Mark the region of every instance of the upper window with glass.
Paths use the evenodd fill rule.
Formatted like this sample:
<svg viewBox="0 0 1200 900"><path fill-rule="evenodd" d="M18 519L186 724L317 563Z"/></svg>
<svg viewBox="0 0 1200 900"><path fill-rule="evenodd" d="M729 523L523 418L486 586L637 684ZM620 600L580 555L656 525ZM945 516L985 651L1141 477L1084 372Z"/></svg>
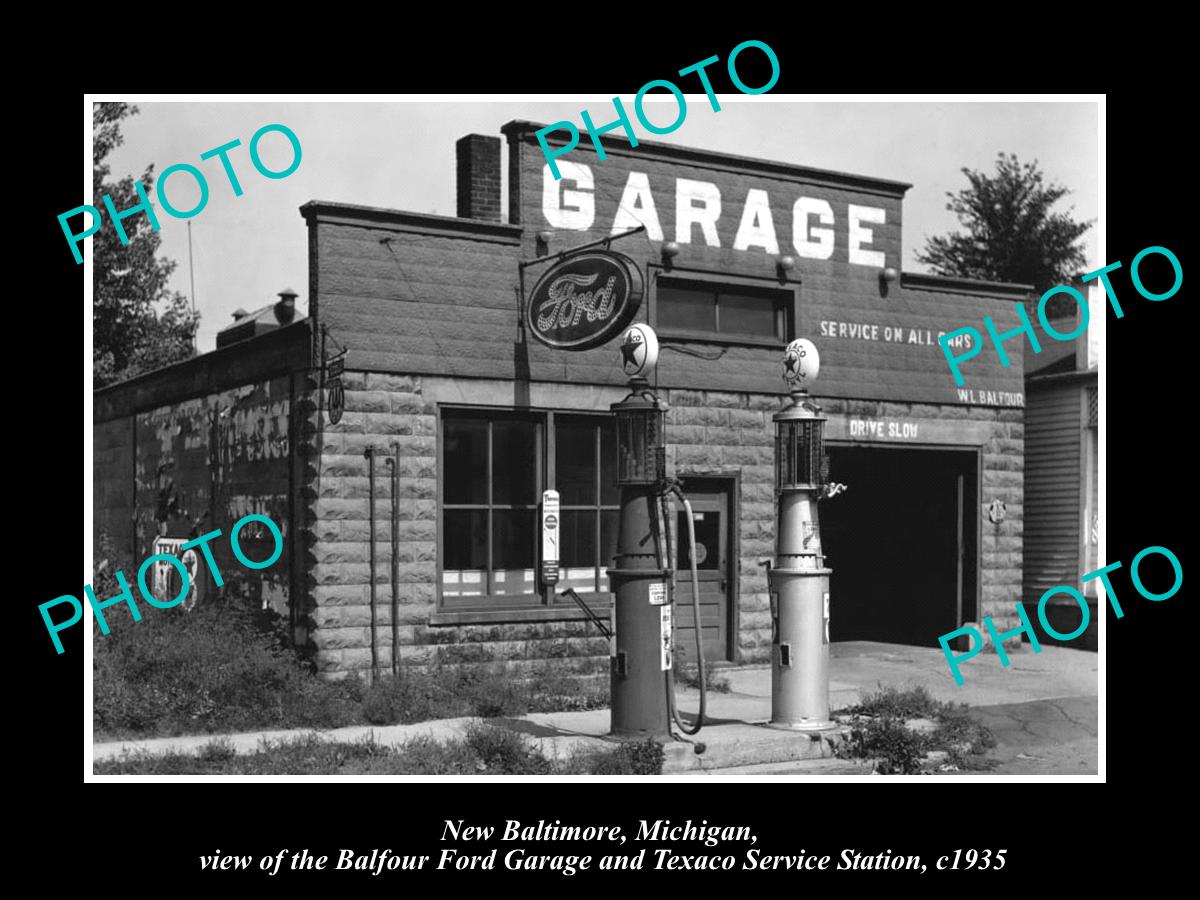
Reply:
<svg viewBox="0 0 1200 900"><path fill-rule="evenodd" d="M793 292L784 290L663 277L658 277L655 290L656 326L663 334L731 342L785 343L790 339Z"/></svg>

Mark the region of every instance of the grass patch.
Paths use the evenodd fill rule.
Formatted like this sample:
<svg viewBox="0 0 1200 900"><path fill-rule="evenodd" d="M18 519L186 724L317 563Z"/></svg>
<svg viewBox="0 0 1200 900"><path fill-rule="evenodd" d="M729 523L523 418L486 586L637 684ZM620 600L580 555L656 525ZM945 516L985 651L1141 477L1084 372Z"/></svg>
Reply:
<svg viewBox="0 0 1200 900"><path fill-rule="evenodd" d="M609 701L608 684L599 685L555 671L548 666L537 670L528 678L522 680L495 674L476 668L447 666L421 670L402 671L399 677L383 676L372 686L366 689L361 703L362 717L371 724L384 725L416 722L440 718L473 717L492 718L542 712L595 709L606 707Z"/></svg>
<svg viewBox="0 0 1200 900"><path fill-rule="evenodd" d="M840 711L836 715L852 717L851 732L848 739L838 747L838 757L874 760L879 774L921 774L931 768L925 760L929 754L945 755L939 767L941 771L989 769L995 764L987 758L987 751L996 745L994 737L987 728L972 717L967 706L935 700L924 687L905 689L880 686L878 691L864 696L858 705ZM936 724L932 731L918 731L905 724L912 719L930 719Z"/></svg>
<svg viewBox="0 0 1200 900"><path fill-rule="evenodd" d="M589 773L599 775L661 775L664 758L663 744L651 739L641 742L626 742L610 753L596 753L591 756Z"/></svg>
<svg viewBox="0 0 1200 900"><path fill-rule="evenodd" d="M609 704L608 683L555 671L548 665L523 679L491 673L479 667L451 666L404 670L395 679L388 673L369 686L354 677L335 682L321 681L285 643L274 624L234 601L209 604L190 613L156 610L140 622L115 625L110 636L96 638L94 661L94 728L99 739L283 728L326 729L358 724L395 725L443 718L520 716L529 713L603 708Z"/></svg>
<svg viewBox="0 0 1200 900"><path fill-rule="evenodd" d="M373 739L350 742L324 741L313 735L289 741L263 742L253 754L236 755L228 742L218 738L203 747L197 755L175 753L160 755L137 753L95 763L96 775L394 775L514 775L593 774L598 775L661 774L663 751L658 742L623 743L611 750L577 753L562 762L545 757L536 744L516 732L484 723L472 724L461 739L441 741L422 736L397 747L381 745Z"/></svg>
<svg viewBox="0 0 1200 900"><path fill-rule="evenodd" d="M905 719L916 718L935 718L940 707L945 705L934 699L923 686L906 689L880 685L876 692L863 695L858 705L840 711L840 714L878 717L880 716Z"/></svg>
<svg viewBox="0 0 1200 900"><path fill-rule="evenodd" d="M838 747L837 755L842 758L853 758L874 760L879 774L919 774L921 770L921 761L926 751L926 741L925 736L905 726L903 720L885 716L861 720L853 725L849 738Z"/></svg>
<svg viewBox="0 0 1200 900"><path fill-rule="evenodd" d="M287 645L282 622L274 614L260 612L235 599L211 601L192 611L150 609L139 623L114 606L109 636L101 635L97 624L94 639L94 726L97 733L113 736L170 735L265 728L330 728L357 723L361 687L350 681L331 683L316 678Z"/></svg>

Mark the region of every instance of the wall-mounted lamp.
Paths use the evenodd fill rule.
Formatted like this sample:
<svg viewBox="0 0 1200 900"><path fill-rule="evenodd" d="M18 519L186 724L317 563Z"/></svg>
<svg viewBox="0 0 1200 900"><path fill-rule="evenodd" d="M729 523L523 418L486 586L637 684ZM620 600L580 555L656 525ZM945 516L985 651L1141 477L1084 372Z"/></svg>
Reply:
<svg viewBox="0 0 1200 900"><path fill-rule="evenodd" d="M879 272L879 283L880 295L887 298L890 285L894 283L898 280L899 274L896 268L892 267L886 267Z"/></svg>
<svg viewBox="0 0 1200 900"><path fill-rule="evenodd" d="M536 237L538 255L545 255L549 250L549 245L554 232L547 230L537 232Z"/></svg>
<svg viewBox="0 0 1200 900"><path fill-rule="evenodd" d="M668 241L663 244L661 250L661 257L665 269L670 270L673 262L680 252L680 247L678 243L674 241Z"/></svg>
<svg viewBox="0 0 1200 900"><path fill-rule="evenodd" d="M777 273L781 278L785 278L787 274L795 268L796 262L793 256L786 255L778 258L776 262Z"/></svg>

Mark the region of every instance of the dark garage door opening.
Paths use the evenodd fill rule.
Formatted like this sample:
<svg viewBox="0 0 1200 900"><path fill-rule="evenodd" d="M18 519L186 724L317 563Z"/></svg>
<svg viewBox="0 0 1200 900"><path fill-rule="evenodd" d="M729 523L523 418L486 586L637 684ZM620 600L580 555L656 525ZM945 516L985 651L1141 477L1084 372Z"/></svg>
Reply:
<svg viewBox="0 0 1200 900"><path fill-rule="evenodd" d="M978 537L977 452L969 451L830 445L830 480L848 485L847 491L819 504L822 542L831 574L830 640L835 641L866 640L938 647L938 636L976 619Z"/></svg>

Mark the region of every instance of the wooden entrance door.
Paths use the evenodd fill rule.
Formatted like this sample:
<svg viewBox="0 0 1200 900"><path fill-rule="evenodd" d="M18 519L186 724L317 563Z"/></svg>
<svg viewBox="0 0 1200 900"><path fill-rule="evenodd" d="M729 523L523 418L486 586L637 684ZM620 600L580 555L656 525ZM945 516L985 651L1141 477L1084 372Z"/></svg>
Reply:
<svg viewBox="0 0 1200 900"><path fill-rule="evenodd" d="M730 558L730 490L720 483L685 481L683 486L692 506L696 545L703 647L706 661L730 661ZM695 621L692 598L692 585L686 511L679 505L675 525L676 548L675 637L676 654L689 663L695 663Z"/></svg>

